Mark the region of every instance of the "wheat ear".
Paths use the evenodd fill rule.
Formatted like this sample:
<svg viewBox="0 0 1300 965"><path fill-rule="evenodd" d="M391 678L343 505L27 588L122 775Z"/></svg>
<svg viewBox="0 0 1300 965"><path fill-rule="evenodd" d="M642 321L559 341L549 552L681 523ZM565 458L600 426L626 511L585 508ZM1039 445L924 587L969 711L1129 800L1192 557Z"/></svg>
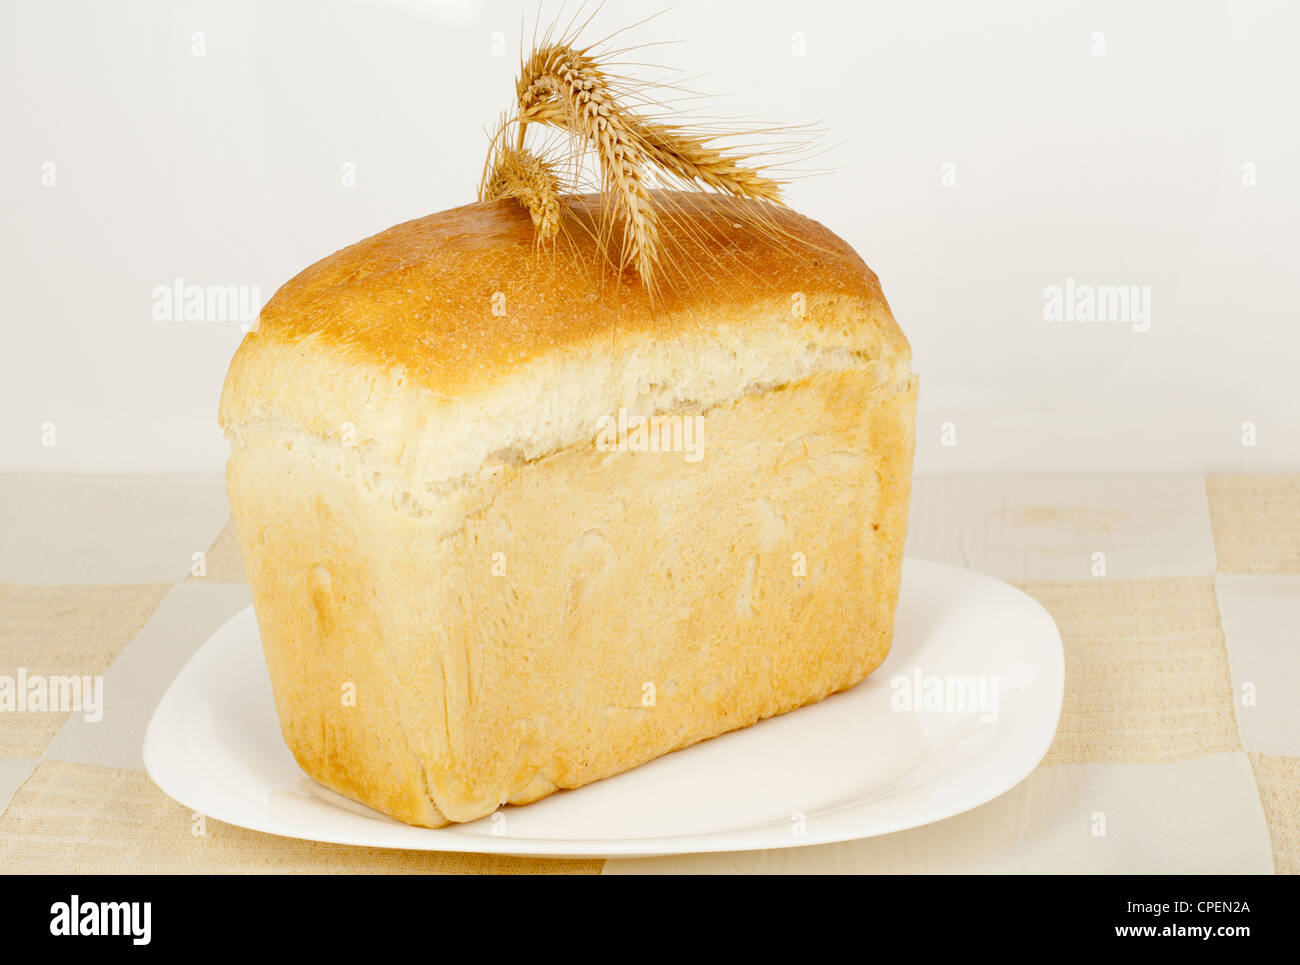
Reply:
<svg viewBox="0 0 1300 965"><path fill-rule="evenodd" d="M531 108L558 107L567 128L593 144L599 157L603 186L609 190L624 218L624 263L631 263L647 287L652 285L657 258L658 220L645 179L643 153L625 115L616 105L605 76L593 60L583 52L564 44L540 47L524 64L516 87L521 115L518 140L521 146Z"/></svg>
<svg viewBox="0 0 1300 965"><path fill-rule="evenodd" d="M710 145L711 138L687 134L682 128L632 120L631 127L646 158L661 168L686 180L692 180L734 196L782 203L780 182L744 165L747 155L726 154Z"/></svg>
<svg viewBox="0 0 1300 965"><path fill-rule="evenodd" d="M782 192L783 182L764 175L757 169L746 165L752 155L740 153L728 153L711 145L718 135L702 136L688 134L683 127L662 125L640 119L626 112L620 113L644 160L684 180L693 181L740 198L750 198L783 204ZM522 117L522 121L565 126L568 114L552 102L531 106Z"/></svg>
<svg viewBox="0 0 1300 965"><path fill-rule="evenodd" d="M560 215L560 180L552 164L525 149L504 145L495 149L491 167L486 173L479 192L479 200L486 201L514 198L527 209L536 228L540 239L544 241L552 239L558 231Z"/></svg>

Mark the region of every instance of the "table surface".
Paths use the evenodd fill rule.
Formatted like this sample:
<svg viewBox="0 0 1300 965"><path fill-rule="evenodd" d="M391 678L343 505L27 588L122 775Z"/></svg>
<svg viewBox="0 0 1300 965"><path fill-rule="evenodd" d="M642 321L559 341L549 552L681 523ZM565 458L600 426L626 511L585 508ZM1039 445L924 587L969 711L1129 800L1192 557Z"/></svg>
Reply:
<svg viewBox="0 0 1300 965"><path fill-rule="evenodd" d="M0 712L0 871L7 872L911 872L1300 872L1300 476L934 476L915 479L907 554L968 567L1017 584L1044 604L1061 628L1066 654L1066 693L1058 734L1041 765L1021 785L980 808L926 827L862 841L768 852L609 861L569 861L354 848L277 838L206 819L169 800L144 773L140 743L153 708L181 666L221 623L250 603L222 480L218 477L0 475L0 673L103 674L107 699L102 721L88 723L81 714Z"/></svg>

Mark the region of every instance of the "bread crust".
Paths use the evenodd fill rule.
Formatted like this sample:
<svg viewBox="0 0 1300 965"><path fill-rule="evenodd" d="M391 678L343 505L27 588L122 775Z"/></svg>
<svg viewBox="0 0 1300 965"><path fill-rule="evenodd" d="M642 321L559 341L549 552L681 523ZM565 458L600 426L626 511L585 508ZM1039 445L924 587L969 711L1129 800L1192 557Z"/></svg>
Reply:
<svg viewBox="0 0 1300 965"><path fill-rule="evenodd" d="M471 204L400 224L322 259L282 286L261 312L257 330L241 345L234 368L269 339L289 343L310 340L314 350L328 349L353 362L402 367L408 381L447 395L462 394L502 383L527 362L571 350L587 351L592 343L649 334L661 339L715 327L723 320L740 328L763 322L763 313L737 310L776 300L785 310L796 292L809 301L856 300L870 331L857 332L858 342L882 359L909 355L907 342L888 309L877 278L852 248L822 225L785 208L705 193L654 192L654 198L666 210L662 282L655 293L611 264L602 240L601 195L584 195L565 199L564 235L554 244L539 246L529 214L514 200ZM805 312L801 323L812 337L838 336L816 312ZM242 395L223 399L223 423L240 419ZM503 295L504 313L494 314L494 295ZM719 315L720 304L736 313Z"/></svg>

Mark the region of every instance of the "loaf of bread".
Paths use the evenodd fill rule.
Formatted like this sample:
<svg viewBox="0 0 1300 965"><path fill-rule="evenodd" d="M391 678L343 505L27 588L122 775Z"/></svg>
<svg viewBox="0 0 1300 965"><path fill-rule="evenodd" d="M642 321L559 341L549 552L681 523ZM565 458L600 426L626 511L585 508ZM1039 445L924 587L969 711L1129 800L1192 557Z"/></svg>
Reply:
<svg viewBox="0 0 1300 965"><path fill-rule="evenodd" d="M219 410L231 447L227 483L284 738L303 770L322 785L405 822L432 827L471 819L618 773L664 754L850 688L883 662L890 646L908 509L916 388L908 347L871 271L844 242L817 223L777 208L757 223L741 202L705 193L673 199L673 239L663 247L664 284L652 292L603 257L598 196L570 198L564 238L539 247L526 210L510 201L474 204L400 225L324 259L280 288L236 353Z"/></svg>

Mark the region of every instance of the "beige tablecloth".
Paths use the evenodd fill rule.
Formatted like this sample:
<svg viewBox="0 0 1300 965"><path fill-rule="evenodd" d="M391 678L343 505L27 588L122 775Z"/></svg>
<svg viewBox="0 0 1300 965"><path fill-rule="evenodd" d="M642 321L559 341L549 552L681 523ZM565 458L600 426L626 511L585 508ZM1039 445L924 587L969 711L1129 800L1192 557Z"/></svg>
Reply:
<svg viewBox="0 0 1300 965"><path fill-rule="evenodd" d="M220 478L51 476L0 476L0 674L103 674L107 707L97 724L77 714L0 712L0 871L429 872L865 871L1300 872L1300 477L919 477L915 485L908 555L963 565L1017 583L1050 609L1064 636L1067 671L1065 702L1057 738L1040 767L1024 783L987 805L928 827L862 841L768 852L614 861L558 861L364 849L302 842L252 832L194 815L162 794L142 770L141 743L150 714L172 678L215 628L249 603Z"/></svg>

